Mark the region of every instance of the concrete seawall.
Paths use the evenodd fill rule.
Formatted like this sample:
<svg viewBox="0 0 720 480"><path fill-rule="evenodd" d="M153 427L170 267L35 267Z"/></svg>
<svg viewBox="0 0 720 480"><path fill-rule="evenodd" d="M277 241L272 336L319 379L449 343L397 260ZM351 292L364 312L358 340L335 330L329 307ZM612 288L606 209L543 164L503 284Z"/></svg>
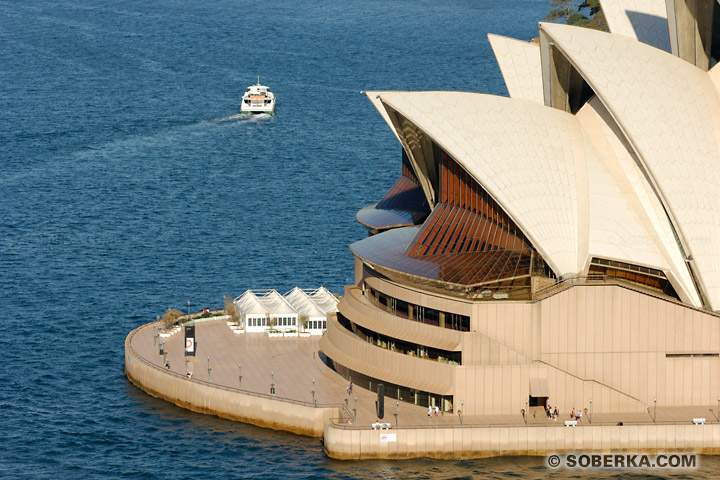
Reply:
<svg viewBox="0 0 720 480"><path fill-rule="evenodd" d="M330 458L346 460L375 459L401 459L423 457L442 459L475 458L508 455L541 455L572 453L665 453L678 452L708 454L720 454L720 424L694 425L690 424L660 425L585 425L577 427L551 426L461 426L430 428L394 428L390 430L363 429L330 423L326 425L324 437L325 452Z"/></svg>
<svg viewBox="0 0 720 480"><path fill-rule="evenodd" d="M125 339L125 373L129 380L138 387L151 395L168 401L176 405L196 412L216 415L223 418L315 437L323 436L324 425L331 419L341 416L340 408L336 406L320 406L315 408L311 403L288 399L217 385L194 378L190 379L185 376L165 370L140 356L133 348L133 337L145 328L153 328L150 323L132 331Z"/></svg>

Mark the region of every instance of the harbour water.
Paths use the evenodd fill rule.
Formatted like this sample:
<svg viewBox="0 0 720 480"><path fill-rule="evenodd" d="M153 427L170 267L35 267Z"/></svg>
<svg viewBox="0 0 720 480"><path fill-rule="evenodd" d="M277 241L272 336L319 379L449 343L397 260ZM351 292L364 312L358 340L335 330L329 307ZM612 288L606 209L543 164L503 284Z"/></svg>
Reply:
<svg viewBox="0 0 720 480"><path fill-rule="evenodd" d="M376 478L571 477L578 472L546 470L542 458L505 458L467 461L337 462L325 458L318 440L249 426L189 412L144 394L127 381L123 372L123 341L129 331L171 307L195 310L220 307L224 295L237 295L248 288L327 287L338 294L352 279L352 257L346 245L367 233L353 218L357 209L379 200L400 173L400 146L361 90L455 90L506 93L485 34L491 32L528 40L537 34L537 23L549 8L547 0L365 1L164 1L38 0L31 2L0 1L0 277L1 281L0 390L0 478ZM239 98L258 75L278 95L277 116L244 118L236 115ZM637 477L711 478L720 461L703 457L699 471L636 473ZM593 472L604 478L624 476L622 471Z"/></svg>

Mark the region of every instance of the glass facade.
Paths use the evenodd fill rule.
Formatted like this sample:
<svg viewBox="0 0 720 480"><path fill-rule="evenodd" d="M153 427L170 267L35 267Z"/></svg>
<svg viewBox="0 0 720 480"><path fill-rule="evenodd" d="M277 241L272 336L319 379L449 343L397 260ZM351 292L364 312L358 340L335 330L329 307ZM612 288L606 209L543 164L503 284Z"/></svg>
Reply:
<svg viewBox="0 0 720 480"><path fill-rule="evenodd" d="M465 332L470 331L470 317L463 315L441 311L426 307L406 302L384 294L368 286L365 291L368 299L378 307L394 315L407 319L431 325Z"/></svg>
<svg viewBox="0 0 720 480"><path fill-rule="evenodd" d="M371 343L380 348L415 357L452 365L460 365L462 362L462 353L459 351L448 351L408 342L381 334L356 324L345 317L339 312L337 316L339 323L345 328L366 342Z"/></svg>
<svg viewBox="0 0 720 480"><path fill-rule="evenodd" d="M620 280L664 293L666 295L680 299L670 282L661 270L605 259L595 257L592 258L589 270L589 275L603 275L608 278Z"/></svg>
<svg viewBox="0 0 720 480"><path fill-rule="evenodd" d="M357 386L364 388L373 392L377 392L379 383L384 385L385 397L391 399L425 407L437 407L444 413L453 413L453 396L446 396L418 390L377 379L352 370L334 361L330 358L320 352L320 358L326 365L338 373L347 380ZM388 412L387 416L392 415L392 409L386 404L385 412Z"/></svg>

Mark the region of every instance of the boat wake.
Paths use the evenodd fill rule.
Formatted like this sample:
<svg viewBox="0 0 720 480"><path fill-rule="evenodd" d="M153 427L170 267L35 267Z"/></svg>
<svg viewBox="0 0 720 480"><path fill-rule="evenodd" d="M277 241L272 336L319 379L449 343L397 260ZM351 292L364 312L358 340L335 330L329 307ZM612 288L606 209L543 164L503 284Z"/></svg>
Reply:
<svg viewBox="0 0 720 480"><path fill-rule="evenodd" d="M231 122L242 123L253 123L267 120L273 118L273 116L268 114L238 114L240 113L229 116L202 121L201 123L208 124L218 124Z"/></svg>

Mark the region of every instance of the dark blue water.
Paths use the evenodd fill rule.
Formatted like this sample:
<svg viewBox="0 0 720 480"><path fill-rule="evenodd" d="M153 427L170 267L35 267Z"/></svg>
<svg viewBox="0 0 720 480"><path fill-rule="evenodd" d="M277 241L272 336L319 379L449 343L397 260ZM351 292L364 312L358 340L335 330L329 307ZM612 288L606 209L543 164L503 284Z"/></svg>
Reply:
<svg viewBox="0 0 720 480"><path fill-rule="evenodd" d="M400 173L400 147L361 89L505 91L485 35L492 32L528 39L538 34L536 24L549 8L545 0L479 1L212 1L0 1L0 321L0 478L446 478L547 476L541 459L525 458L469 461L337 462L325 458L317 440L240 424L188 412L144 394L126 381L123 372L123 340L129 331L171 307L220 307L224 295L237 295L246 289L326 286L337 293L352 279L352 259L347 244L366 235L353 216L358 209L379 199ZM280 98L275 118L233 119L242 91L259 76ZM720 464L707 457L704 470Z"/></svg>

